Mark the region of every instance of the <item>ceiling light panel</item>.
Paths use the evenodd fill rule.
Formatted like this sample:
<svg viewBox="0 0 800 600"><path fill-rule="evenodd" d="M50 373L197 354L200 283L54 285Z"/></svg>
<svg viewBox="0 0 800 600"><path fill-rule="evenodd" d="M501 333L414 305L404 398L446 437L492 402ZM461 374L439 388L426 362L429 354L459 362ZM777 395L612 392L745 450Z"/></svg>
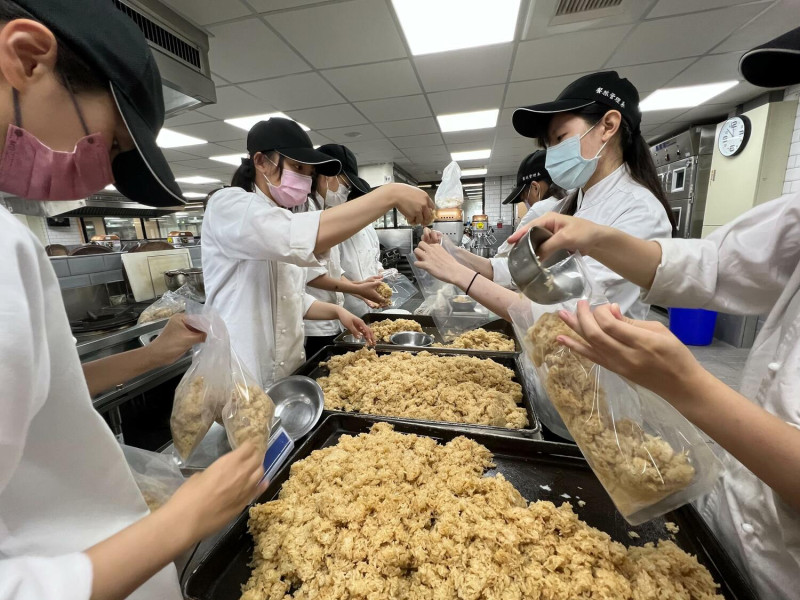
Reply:
<svg viewBox="0 0 800 600"><path fill-rule="evenodd" d="M280 112L273 113L241 117L237 118L225 119L224 122L235 127L248 131L258 122L268 120L273 117L283 118L293 120L293 119L284 113ZM310 131L310 128L300 123L298 123L304 131Z"/></svg>
<svg viewBox="0 0 800 600"><path fill-rule="evenodd" d="M461 113L457 113L446 115L438 115L437 118L440 128L443 133L449 132L491 128L496 126L499 113L499 109L487 110Z"/></svg>
<svg viewBox="0 0 800 600"><path fill-rule="evenodd" d="M391 0L412 54L416 56L462 49L503 43L513 41L520 4L520 0L423 0Z"/></svg>
<svg viewBox="0 0 800 600"><path fill-rule="evenodd" d="M238 167L241 163L241 159L248 156L245 154L232 154L228 155L222 155L212 156L208 159L236 166Z"/></svg>
<svg viewBox="0 0 800 600"><path fill-rule="evenodd" d="M204 193L194 192L184 192L183 195L186 198L193 199L204 198L208 195Z"/></svg>
<svg viewBox="0 0 800 600"><path fill-rule="evenodd" d="M176 181L181 183L196 184L202 184L219 183L221 180L215 178L211 178L202 176L191 176L185 177L176 178Z"/></svg>
<svg viewBox="0 0 800 600"><path fill-rule="evenodd" d="M462 170L461 176L464 177L479 176L486 175L488 169L484 168L474 168Z"/></svg>
<svg viewBox="0 0 800 600"><path fill-rule="evenodd" d="M451 153L452 160L457 161L466 161L473 160L488 159L491 155L491 149L481 149L481 150L454 152Z"/></svg>
<svg viewBox="0 0 800 600"><path fill-rule="evenodd" d="M738 81L733 80L716 83L683 87L663 88L655 91L639 104L641 112L695 107L704 103L727 90L738 85Z"/></svg>
<svg viewBox="0 0 800 600"><path fill-rule="evenodd" d="M207 141L199 138L183 134L166 128L162 128L158 135L157 140L158 146L162 148L171 148L198 145L209 143Z"/></svg>

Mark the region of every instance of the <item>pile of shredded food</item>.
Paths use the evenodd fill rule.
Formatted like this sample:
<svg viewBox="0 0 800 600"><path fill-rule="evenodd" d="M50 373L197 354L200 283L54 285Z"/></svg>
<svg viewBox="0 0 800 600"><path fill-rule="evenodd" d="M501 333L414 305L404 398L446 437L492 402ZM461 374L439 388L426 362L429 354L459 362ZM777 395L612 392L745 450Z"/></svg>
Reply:
<svg viewBox="0 0 800 600"><path fill-rule="evenodd" d="M627 600L723 600L708 570L669 540L630 549L579 519L567 502L558 507L546 501L528 503L502 475L487 477L483 473L492 466L492 453L479 444L461 436L441 446L434 439L396 433L389 424L379 423L367 434L342 437L337 445L313 452L309 457L294 464L277 500L250 508L249 528L255 542L251 577L243 588L242 600L316 599L489 600L514 599L569 600L580 598Z"/></svg>
<svg viewBox="0 0 800 600"><path fill-rule="evenodd" d="M374 334L376 342L383 343L389 343L391 335L396 333L409 331L414 332L423 332L422 328L418 322L407 319L386 319L369 324Z"/></svg>
<svg viewBox="0 0 800 600"><path fill-rule="evenodd" d="M381 281L377 288L377 292L382 296L384 300L382 304L383 306L387 306L391 304L391 300L393 293L393 291L389 285Z"/></svg>
<svg viewBox="0 0 800 600"><path fill-rule="evenodd" d="M513 352L515 349L515 341L502 333L493 331L488 331L482 328L478 328L466 332L456 338L449 344L433 344L437 347L465 349L486 350L492 351Z"/></svg>
<svg viewBox="0 0 800 600"><path fill-rule="evenodd" d="M425 351L415 355L407 352L394 352L379 356L372 350L362 349L358 351L335 356L319 365L328 368L330 374L317 380L324 392L325 409L428 420L487 425L517 429L526 427L529 423L525 409L519 405L522 400L521 385L513 381L514 371L492 360L466 356L438 356Z"/></svg>

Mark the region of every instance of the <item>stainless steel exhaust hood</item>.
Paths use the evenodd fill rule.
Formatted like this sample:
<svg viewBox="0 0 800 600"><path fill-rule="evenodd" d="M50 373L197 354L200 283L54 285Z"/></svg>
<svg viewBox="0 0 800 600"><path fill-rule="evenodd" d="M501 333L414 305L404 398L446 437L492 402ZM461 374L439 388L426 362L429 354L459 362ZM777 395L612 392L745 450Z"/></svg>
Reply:
<svg viewBox="0 0 800 600"><path fill-rule="evenodd" d="M210 68L208 60L208 35L156 0L113 0L116 7L128 16L140 27L153 52L162 78L167 117L172 116L191 109L216 102L215 85L210 77Z"/></svg>
<svg viewBox="0 0 800 600"><path fill-rule="evenodd" d="M69 201L33 201L11 196L5 196L0 199L0 204L5 206L11 213L48 218L53 217L113 216L118 217L149 218L158 217L178 211L185 211L188 206L174 207L162 207L156 208L137 203L129 200L120 195L109 195L95 195L85 199Z"/></svg>

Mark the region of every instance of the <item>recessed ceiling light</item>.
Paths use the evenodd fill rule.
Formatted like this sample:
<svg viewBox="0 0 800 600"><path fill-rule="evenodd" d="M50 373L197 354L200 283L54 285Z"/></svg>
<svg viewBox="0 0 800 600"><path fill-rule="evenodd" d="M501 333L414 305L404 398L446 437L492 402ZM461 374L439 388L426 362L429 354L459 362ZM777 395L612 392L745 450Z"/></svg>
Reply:
<svg viewBox="0 0 800 600"><path fill-rule="evenodd" d="M293 119L284 113L280 112L276 112L274 113L262 114L229 119L225 119L224 122L244 130L249 131L257 122L268 120L273 117L283 118L293 120ZM300 123L298 123L304 131L310 131L310 128Z"/></svg>
<svg viewBox="0 0 800 600"><path fill-rule="evenodd" d="M222 155L212 156L208 159L236 166L238 167L241 163L241 159L248 156L245 154L232 154L228 155Z"/></svg>
<svg viewBox="0 0 800 600"><path fill-rule="evenodd" d="M456 152L452 152L451 155L452 160L457 161L465 161L483 159L488 159L491 155L491 149L483 149L479 150Z"/></svg>
<svg viewBox="0 0 800 600"><path fill-rule="evenodd" d="M162 128L157 137L157 145L162 148L173 148L186 146L199 145L209 143L205 140L184 134L165 128Z"/></svg>
<svg viewBox="0 0 800 600"><path fill-rule="evenodd" d="M114 185L110 184L110 185L105 186L104 190L109 191L116 191L116 187Z"/></svg>
<svg viewBox="0 0 800 600"><path fill-rule="evenodd" d="M736 86L740 82L733 80L718 83L672 88L663 88L655 91L639 104L641 112L683 108L692 108L704 103L723 92Z"/></svg>
<svg viewBox="0 0 800 600"><path fill-rule="evenodd" d="M520 4L520 0L439 0L433 2L428 0L391 0L413 56L488 45L513 41Z"/></svg>
<svg viewBox="0 0 800 600"><path fill-rule="evenodd" d="M442 115L438 115L437 119L442 132L449 132L480 129L491 128L496 126L499 113L499 109L488 110Z"/></svg>
<svg viewBox="0 0 800 600"><path fill-rule="evenodd" d="M462 177L477 176L485 175L487 172L487 168L474 168L462 170Z"/></svg>
<svg viewBox="0 0 800 600"><path fill-rule="evenodd" d="M196 184L200 184L217 183L221 181L221 180L215 178L211 178L202 176L190 176L188 177L184 177L176 178L176 181L181 183Z"/></svg>
<svg viewBox="0 0 800 600"><path fill-rule="evenodd" d="M190 192L192 191L188 192L184 192L182 195L186 198L193 199L202 198L204 198L208 195L204 193L194 192Z"/></svg>

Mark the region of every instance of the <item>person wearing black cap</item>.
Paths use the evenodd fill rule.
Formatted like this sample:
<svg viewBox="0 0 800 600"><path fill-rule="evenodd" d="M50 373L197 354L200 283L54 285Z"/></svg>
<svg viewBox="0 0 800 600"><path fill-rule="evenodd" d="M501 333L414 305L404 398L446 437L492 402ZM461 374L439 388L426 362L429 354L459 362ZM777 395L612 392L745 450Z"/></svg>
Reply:
<svg viewBox="0 0 800 600"><path fill-rule="evenodd" d="M209 198L204 218L202 254L207 304L217 310L228 327L232 346L241 360L265 387L294 371L306 358L304 347L304 320L338 320L354 335L372 338L372 332L359 317L336 305L318 301L305 292L307 268L325 267L318 258L392 208L397 208L415 224L432 219L433 204L425 192L415 187L392 183L354 201L322 211L298 212L308 201L315 175L334 177L341 171L341 161L314 149L308 134L293 120L282 118L272 118L255 124L247 134L247 156L234 174L231 186L218 191Z"/></svg>
<svg viewBox="0 0 800 600"><path fill-rule="evenodd" d="M562 247L593 257L645 290L645 300L664 306L702 308L737 314L769 314L754 343L737 393L704 369L685 346L661 324L623 319L617 307L601 307L592 312L587 305L579 305L576 315L563 314L564 321L585 339L580 342L564 336L562 343L582 355L661 395L728 452L725 458L727 470L709 494L695 501L696 507L739 567L750 578L758 598L781 600L797 599L800 565L800 341L800 192L793 192L753 208L703 239L660 239L648 242L614 229L564 215L548 214L530 225L549 228L555 235L539 248L545 256ZM742 76L752 83L772 88L800 83L800 27L742 55L739 65Z"/></svg>
<svg viewBox="0 0 800 600"><path fill-rule="evenodd" d="M135 351L106 359L84 374L75 348L57 279L45 251L29 229L0 206L0 429L0 600L118 598L181 599L179 583L172 559L237 515L258 492L263 460L252 445L230 453L177 491L171 500L150 516L113 433L93 407L87 385L95 392L120 377L156 367L152 351ZM160 77L148 45L133 21L107 0L0 0L0 117L7 133L0 142L0 191L33 200L61 200L85 197L112 183L129 197L144 204L175 206L183 200L155 139L165 117ZM170 350L161 356L177 359L191 343L202 341L177 319L167 325Z"/></svg>

